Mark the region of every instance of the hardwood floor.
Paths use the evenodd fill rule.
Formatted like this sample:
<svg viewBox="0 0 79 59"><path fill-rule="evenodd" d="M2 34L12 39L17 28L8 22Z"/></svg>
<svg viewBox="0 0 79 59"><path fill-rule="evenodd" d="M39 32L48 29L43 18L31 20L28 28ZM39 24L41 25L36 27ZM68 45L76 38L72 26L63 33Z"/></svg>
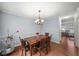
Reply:
<svg viewBox="0 0 79 59"><path fill-rule="evenodd" d="M69 40L68 38L68 46L67 47L69 48L67 48L69 55L74 55L72 56L76 55L76 49L74 43L74 41L73 40Z"/></svg>
<svg viewBox="0 0 79 59"><path fill-rule="evenodd" d="M73 44L73 41L70 41L68 38L67 41L63 41L61 44L54 43L55 42L51 43L51 49L48 54L45 55L45 54L42 53L42 56L75 56L76 55L75 49ZM16 48L16 50L15 51L7 56L21 56L21 50L22 48L21 47ZM33 56L39 56L39 52L35 54ZM30 56L30 52L29 51L27 52L27 56ZM65 40L65 39L62 39ZM69 41L67 42L67 41ZM67 44L67 43L69 43Z"/></svg>
<svg viewBox="0 0 79 59"><path fill-rule="evenodd" d="M45 56L62 56L63 55L64 57L65 53L64 55L64 50L61 45L55 43L51 43L51 51L49 51L49 53ZM7 56L21 56L21 47L17 47L15 51L12 53ZM33 55L34 56L39 56L39 52ZM27 55L30 56L30 52L28 50ZM44 56L46 55L42 53L42 56Z"/></svg>
<svg viewBox="0 0 79 59"><path fill-rule="evenodd" d="M69 56L76 56L77 55L76 50L74 43L74 38L70 38L62 37L61 44L65 50L67 52L65 54Z"/></svg>
<svg viewBox="0 0 79 59"><path fill-rule="evenodd" d="M75 57L75 53L72 52L74 52L72 47L68 47L72 49L65 49L62 45L55 43L51 43L51 49L48 53L47 55L46 53L46 55L42 53L42 56L73 56L74 55ZM21 47L17 47L15 51L12 53L7 56L21 56L21 50L22 48ZM34 56L39 56L39 52L33 55ZM30 52L28 50L27 55L28 56L30 56Z"/></svg>

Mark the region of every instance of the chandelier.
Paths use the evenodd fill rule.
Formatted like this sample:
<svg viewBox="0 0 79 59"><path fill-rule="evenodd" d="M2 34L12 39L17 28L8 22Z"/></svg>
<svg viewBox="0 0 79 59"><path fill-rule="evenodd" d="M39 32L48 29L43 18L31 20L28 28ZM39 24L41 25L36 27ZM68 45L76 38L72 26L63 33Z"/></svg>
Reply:
<svg viewBox="0 0 79 59"><path fill-rule="evenodd" d="M43 24L44 23L44 19L41 18L40 15L41 10L38 10L39 15L37 19L35 20L35 24Z"/></svg>

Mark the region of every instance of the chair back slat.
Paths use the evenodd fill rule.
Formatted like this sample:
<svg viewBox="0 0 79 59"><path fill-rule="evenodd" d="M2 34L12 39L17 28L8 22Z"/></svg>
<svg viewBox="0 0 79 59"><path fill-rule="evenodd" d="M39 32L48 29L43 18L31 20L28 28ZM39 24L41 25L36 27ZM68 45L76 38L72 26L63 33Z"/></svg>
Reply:
<svg viewBox="0 0 79 59"><path fill-rule="evenodd" d="M40 44L41 49L45 48L46 46L45 42L46 44L46 39L41 39Z"/></svg>
<svg viewBox="0 0 79 59"><path fill-rule="evenodd" d="M26 44L24 40L22 39L20 39L21 43L21 46L24 47L25 47Z"/></svg>
<svg viewBox="0 0 79 59"><path fill-rule="evenodd" d="M49 33L45 33L45 36L49 36Z"/></svg>

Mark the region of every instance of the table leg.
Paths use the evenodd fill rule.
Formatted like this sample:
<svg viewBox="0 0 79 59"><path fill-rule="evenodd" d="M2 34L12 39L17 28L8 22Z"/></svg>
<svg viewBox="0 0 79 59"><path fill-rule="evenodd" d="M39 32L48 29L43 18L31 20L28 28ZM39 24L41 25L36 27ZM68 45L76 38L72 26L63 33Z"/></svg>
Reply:
<svg viewBox="0 0 79 59"><path fill-rule="evenodd" d="M32 56L32 46L30 46L30 56Z"/></svg>

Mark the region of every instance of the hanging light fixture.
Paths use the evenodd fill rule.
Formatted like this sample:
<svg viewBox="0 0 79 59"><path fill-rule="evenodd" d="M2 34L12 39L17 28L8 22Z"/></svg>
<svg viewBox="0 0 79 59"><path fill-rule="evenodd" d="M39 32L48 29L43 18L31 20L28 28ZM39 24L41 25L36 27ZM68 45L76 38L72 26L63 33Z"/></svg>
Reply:
<svg viewBox="0 0 79 59"><path fill-rule="evenodd" d="M44 19L41 18L40 15L41 10L38 10L39 15L37 19L35 20L35 24L43 24L44 23Z"/></svg>

